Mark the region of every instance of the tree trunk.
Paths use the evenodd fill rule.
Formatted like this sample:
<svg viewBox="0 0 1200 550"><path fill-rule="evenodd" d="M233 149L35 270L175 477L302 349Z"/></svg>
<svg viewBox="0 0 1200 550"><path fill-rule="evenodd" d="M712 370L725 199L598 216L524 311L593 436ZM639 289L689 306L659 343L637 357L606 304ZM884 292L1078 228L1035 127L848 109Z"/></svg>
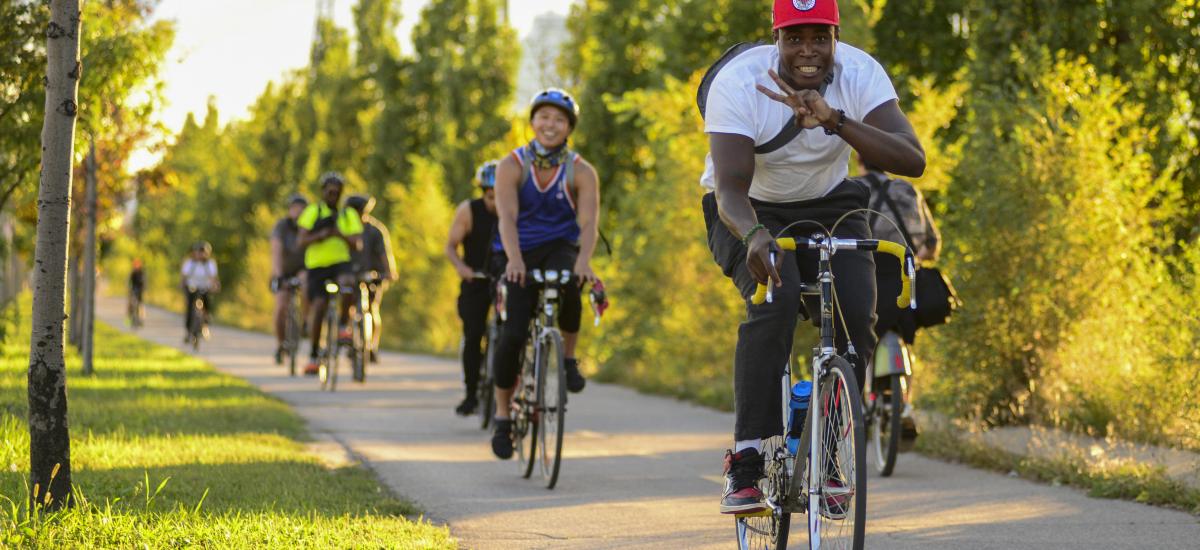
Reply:
<svg viewBox="0 0 1200 550"><path fill-rule="evenodd" d="M80 336L82 332L81 322L82 318L81 307L81 269L79 264L80 258L76 255L71 255L68 246L68 284L69 310L67 335L70 344L78 350L80 346Z"/></svg>
<svg viewBox="0 0 1200 550"><path fill-rule="evenodd" d="M30 500L32 504L57 509L69 504L71 495L70 445L67 418L67 398L63 342L65 313L65 281L70 209L74 135L77 109L78 80L81 73L79 40L81 27L81 14L78 0L51 0L51 19L47 27L47 66L44 125L42 132L42 167L39 186L37 232L33 278L34 286L28 392L30 439Z"/></svg>
<svg viewBox="0 0 1200 550"><path fill-rule="evenodd" d="M86 163L86 210L85 219L86 229L83 280L83 315L81 340L82 348L82 373L90 377L93 373L95 293L96 281L96 251L97 189L95 147L92 141Z"/></svg>

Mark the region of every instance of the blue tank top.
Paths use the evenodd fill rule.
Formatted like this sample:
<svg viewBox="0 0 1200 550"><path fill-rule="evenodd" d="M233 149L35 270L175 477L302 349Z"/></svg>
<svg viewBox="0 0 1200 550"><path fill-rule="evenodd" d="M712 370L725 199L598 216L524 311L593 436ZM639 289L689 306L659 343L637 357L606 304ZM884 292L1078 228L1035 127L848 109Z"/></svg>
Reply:
<svg viewBox="0 0 1200 550"><path fill-rule="evenodd" d="M581 232L576 220L576 211L566 178L567 164L559 165L549 182L539 182L536 169L530 167L527 178L521 184L518 191L519 207L517 222L520 250L525 251L558 240L577 243ZM533 153L526 151L526 146L513 151L513 155L524 168L531 160ZM492 243L494 251L503 251L498 230ZM580 158L573 154L570 162L575 162Z"/></svg>

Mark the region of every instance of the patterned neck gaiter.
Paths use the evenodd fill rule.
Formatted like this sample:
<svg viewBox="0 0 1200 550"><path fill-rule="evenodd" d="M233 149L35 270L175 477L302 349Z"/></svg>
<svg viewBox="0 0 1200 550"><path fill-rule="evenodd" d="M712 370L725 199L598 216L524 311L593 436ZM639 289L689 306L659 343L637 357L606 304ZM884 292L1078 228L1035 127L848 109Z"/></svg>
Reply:
<svg viewBox="0 0 1200 550"><path fill-rule="evenodd" d="M533 154L533 165L538 168L544 169L549 168L554 168L565 162L570 152L567 141L552 149L547 149L535 139L530 142L529 149Z"/></svg>

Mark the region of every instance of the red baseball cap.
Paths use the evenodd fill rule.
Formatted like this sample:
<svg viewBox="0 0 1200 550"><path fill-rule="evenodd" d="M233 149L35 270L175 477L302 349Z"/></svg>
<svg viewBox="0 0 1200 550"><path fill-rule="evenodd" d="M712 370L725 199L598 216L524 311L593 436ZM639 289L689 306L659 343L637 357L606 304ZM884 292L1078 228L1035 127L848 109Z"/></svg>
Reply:
<svg viewBox="0 0 1200 550"><path fill-rule="evenodd" d="M775 0L773 14L773 30L800 24L817 24L840 25L840 20L837 0Z"/></svg>

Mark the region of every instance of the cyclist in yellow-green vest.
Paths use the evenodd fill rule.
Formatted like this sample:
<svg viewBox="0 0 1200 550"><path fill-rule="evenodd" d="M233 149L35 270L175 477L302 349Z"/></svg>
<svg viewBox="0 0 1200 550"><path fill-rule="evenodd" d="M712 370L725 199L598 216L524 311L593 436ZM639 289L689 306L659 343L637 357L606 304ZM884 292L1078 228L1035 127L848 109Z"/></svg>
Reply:
<svg viewBox="0 0 1200 550"><path fill-rule="evenodd" d="M361 248L362 223L358 215L341 204L344 181L339 173L329 172L321 177L321 200L309 205L296 221L299 228L299 246L305 250L304 262L307 273L307 293L310 303L308 319L311 339L310 359L304 370L305 375L315 375L319 372L318 361L323 320L328 306L328 297L324 284L329 281L352 284L354 276L351 261L351 251ZM352 296L343 293L339 305L339 340L349 340L351 335L348 323L348 314Z"/></svg>

